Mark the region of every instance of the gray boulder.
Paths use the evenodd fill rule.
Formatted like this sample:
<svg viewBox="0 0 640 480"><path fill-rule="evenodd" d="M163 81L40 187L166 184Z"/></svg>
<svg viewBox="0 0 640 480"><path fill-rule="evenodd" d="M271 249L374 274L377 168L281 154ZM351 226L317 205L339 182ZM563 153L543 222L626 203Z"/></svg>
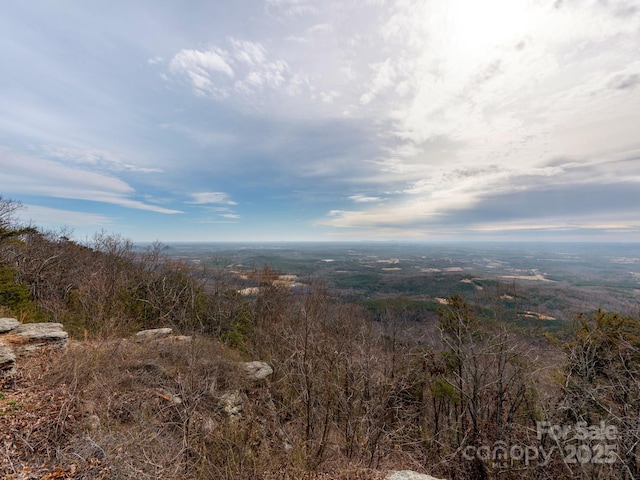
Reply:
<svg viewBox="0 0 640 480"><path fill-rule="evenodd" d="M33 351L43 347L64 348L68 345L68 333L63 330L63 325L59 323L34 323L30 324L20 324L7 333L5 337L5 343L13 346L16 353L24 353Z"/></svg>
<svg viewBox="0 0 640 480"><path fill-rule="evenodd" d="M413 471L407 470L399 471L394 472L386 477L386 480L441 480L426 474L421 474Z"/></svg>
<svg viewBox="0 0 640 480"><path fill-rule="evenodd" d="M42 323L20 324L15 318L0 318L0 378L8 375L12 375L15 371L16 356L24 356L43 348L51 348L62 349L67 347L69 340L68 333L63 330L63 325L59 323Z"/></svg>
<svg viewBox="0 0 640 480"><path fill-rule="evenodd" d="M14 329L20 325L20 324L16 319L12 318L0 318L0 334L8 332Z"/></svg>
<svg viewBox="0 0 640 480"><path fill-rule="evenodd" d="M247 400L247 396L238 391L233 391L222 394L218 402L218 405L231 420L237 420L241 415Z"/></svg>
<svg viewBox="0 0 640 480"><path fill-rule="evenodd" d="M68 333L63 330L63 325L59 323L34 323L32 324L18 324L13 328L0 334L0 344L12 349L13 353L19 356L28 354L32 352L47 347L64 349L68 344ZM6 321L2 323L5 327L16 324Z"/></svg>
<svg viewBox="0 0 640 480"><path fill-rule="evenodd" d="M15 355L12 349L6 345L0 344L0 377L4 374L10 373L13 371L15 364Z"/></svg>
<svg viewBox="0 0 640 480"><path fill-rule="evenodd" d="M252 361L250 362L244 362L241 364L245 370L248 379L256 381L261 380L269 376L273 373L273 369L270 365L265 362L261 361Z"/></svg>
<svg viewBox="0 0 640 480"><path fill-rule="evenodd" d="M140 331L135 334L135 339L138 343L150 340L156 340L167 337L171 335L173 331L171 328L160 328L156 329L152 329Z"/></svg>

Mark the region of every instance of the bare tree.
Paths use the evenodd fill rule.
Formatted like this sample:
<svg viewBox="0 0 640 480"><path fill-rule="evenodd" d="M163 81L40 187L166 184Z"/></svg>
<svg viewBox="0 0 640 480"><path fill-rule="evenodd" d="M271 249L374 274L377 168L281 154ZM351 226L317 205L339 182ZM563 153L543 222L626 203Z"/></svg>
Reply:
<svg viewBox="0 0 640 480"><path fill-rule="evenodd" d="M635 317L599 311L593 316L580 316L576 322L576 339L567 344L568 360L561 407L564 419L575 423L582 422L587 426L604 425L615 428L615 438L608 438L606 442L616 449L609 452L613 456L610 462L587 462L580 470L591 470L591 478L611 478L612 474L618 478L631 480L640 477L640 382L640 324ZM592 450L592 454L597 455L598 451Z"/></svg>

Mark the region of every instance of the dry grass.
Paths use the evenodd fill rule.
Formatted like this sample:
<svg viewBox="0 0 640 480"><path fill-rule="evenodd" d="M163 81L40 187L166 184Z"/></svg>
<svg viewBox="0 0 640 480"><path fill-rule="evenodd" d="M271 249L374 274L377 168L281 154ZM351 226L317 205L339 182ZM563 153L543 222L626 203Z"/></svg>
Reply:
<svg viewBox="0 0 640 480"><path fill-rule="evenodd" d="M288 453L284 452L281 430L269 391L265 384L253 384L239 372L237 353L210 339L197 339L191 342L150 342L139 344L129 340L94 343L73 343L66 352L48 352L21 360L17 377L3 384L0 405L0 477L7 479L54 479L59 478L90 479L173 479L186 478L209 479L331 479L351 480L384 478L380 472L329 464L324 472L309 472L296 449ZM236 392L246 400L239 415L231 418L225 411L222 400L228 392Z"/></svg>
<svg viewBox="0 0 640 480"><path fill-rule="evenodd" d="M25 360L24 366L13 379L3 381L0 402L0 436L2 443L0 447L0 471L5 479L104 478L111 478L103 454L90 438L81 432L73 388L66 384L49 384L41 382L51 370L51 363L48 354L41 354Z"/></svg>

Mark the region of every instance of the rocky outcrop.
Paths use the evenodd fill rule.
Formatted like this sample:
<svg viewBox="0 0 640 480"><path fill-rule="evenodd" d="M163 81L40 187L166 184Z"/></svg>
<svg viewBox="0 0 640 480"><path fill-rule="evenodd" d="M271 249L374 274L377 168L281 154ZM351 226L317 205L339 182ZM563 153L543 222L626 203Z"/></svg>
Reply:
<svg viewBox="0 0 640 480"><path fill-rule="evenodd" d="M255 381L262 380L273 374L273 369L270 365L265 362L261 361L242 362L242 366L246 373L247 379Z"/></svg>
<svg viewBox="0 0 640 480"><path fill-rule="evenodd" d="M63 325L59 323L34 323L32 324L21 324L3 335L0 340L12 347L17 354L27 353L44 347L61 348L65 348L68 344L68 333L63 330Z"/></svg>
<svg viewBox="0 0 640 480"><path fill-rule="evenodd" d="M135 337L137 341L141 341L166 337L172 334L172 328L158 328L156 329L144 330L136 333Z"/></svg>
<svg viewBox="0 0 640 480"><path fill-rule="evenodd" d="M247 396L243 393L239 391L233 391L222 394L219 399L218 405L231 420L238 420L242 413L248 400Z"/></svg>
<svg viewBox="0 0 640 480"><path fill-rule="evenodd" d="M15 364L16 357L13 351L10 347L0 344L0 378L5 375L13 371Z"/></svg>
<svg viewBox="0 0 640 480"><path fill-rule="evenodd" d="M64 349L68 344L68 333L63 330L63 325L59 323L43 323L21 324L14 318L0 318L0 376L8 374L14 371L16 358L33 352L40 349L45 348Z"/></svg>
<svg viewBox="0 0 640 480"><path fill-rule="evenodd" d="M177 335L173 335L173 331L172 328L167 327L161 328L145 330L138 332L134 335L134 338L137 343L154 342L163 343L161 342L182 343L190 342L193 338L191 336Z"/></svg>
<svg viewBox="0 0 640 480"><path fill-rule="evenodd" d="M12 318L0 318L0 334L6 333L14 329L20 325L20 324L16 319Z"/></svg>
<svg viewBox="0 0 640 480"><path fill-rule="evenodd" d="M386 477L386 480L441 480L426 474L421 474L413 471L407 470L397 471L392 473Z"/></svg>

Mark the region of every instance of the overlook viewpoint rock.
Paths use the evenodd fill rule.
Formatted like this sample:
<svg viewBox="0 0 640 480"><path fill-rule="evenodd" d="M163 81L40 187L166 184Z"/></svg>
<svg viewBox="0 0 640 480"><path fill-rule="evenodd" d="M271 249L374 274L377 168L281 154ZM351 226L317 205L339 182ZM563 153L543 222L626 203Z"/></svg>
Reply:
<svg viewBox="0 0 640 480"><path fill-rule="evenodd" d="M69 334L63 329L63 325L59 323L39 323L21 324L16 318L0 318L0 377L12 373L15 366L16 358L29 354L43 348L47 348L63 349L67 347Z"/></svg>

